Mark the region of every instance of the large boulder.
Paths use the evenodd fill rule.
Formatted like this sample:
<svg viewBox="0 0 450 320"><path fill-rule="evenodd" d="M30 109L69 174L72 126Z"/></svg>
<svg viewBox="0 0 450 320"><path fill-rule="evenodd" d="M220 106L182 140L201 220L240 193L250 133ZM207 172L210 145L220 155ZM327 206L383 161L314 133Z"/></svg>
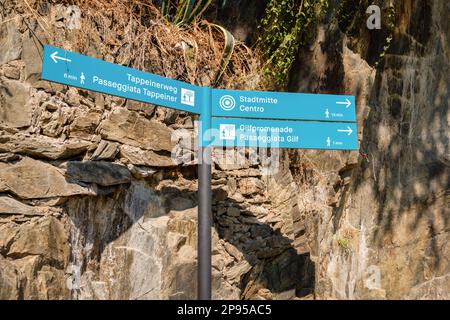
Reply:
<svg viewBox="0 0 450 320"><path fill-rule="evenodd" d="M251 177L252 178L245 178L240 180L239 184L239 188L242 194L248 196L256 194L261 193L263 192L265 187L263 182L259 179Z"/></svg>
<svg viewBox="0 0 450 320"><path fill-rule="evenodd" d="M0 163L0 192L10 192L23 199L38 199L77 195L91 195L95 194L91 189L79 185L67 180L62 171L51 165L41 161L31 159L27 157L13 164Z"/></svg>
<svg viewBox="0 0 450 320"><path fill-rule="evenodd" d="M150 150L143 150L139 148L131 146L125 145L120 146L120 155L124 158L128 160L132 164L142 166L167 167L172 167L176 165L169 156L164 156Z"/></svg>
<svg viewBox="0 0 450 320"><path fill-rule="evenodd" d="M21 55L22 50L21 41L21 35L19 31L18 24L19 19L9 18L0 25L0 65L5 64L11 61L19 59Z"/></svg>
<svg viewBox="0 0 450 320"><path fill-rule="evenodd" d="M121 165L103 161L86 161L82 162L78 161L69 161L67 164L67 175L75 180L88 183L95 183L102 186L109 186L123 184L131 182L131 175L127 168Z"/></svg>
<svg viewBox="0 0 450 320"><path fill-rule="evenodd" d="M213 149L212 157L214 162L220 170L227 171L231 170L248 169L250 166L250 162L245 156L245 150L241 149L237 150L229 148L224 150L217 148Z"/></svg>
<svg viewBox="0 0 450 320"><path fill-rule="evenodd" d="M110 160L114 159L119 151L119 144L115 142L111 142L104 140L102 140L99 144L92 156L91 160L101 161L99 160Z"/></svg>
<svg viewBox="0 0 450 320"><path fill-rule="evenodd" d="M26 127L31 124L31 108L28 103L30 96L30 87L18 81L12 80L0 79L0 127L8 127L17 128Z"/></svg>
<svg viewBox="0 0 450 320"><path fill-rule="evenodd" d="M29 30L23 34L22 39L23 49L21 59L25 62L25 66L24 71L26 80L31 83L35 83L36 81L40 80L42 67L42 62L43 48L39 42L43 43L46 42L46 36L44 32L41 28L37 28L33 31Z"/></svg>
<svg viewBox="0 0 450 320"><path fill-rule="evenodd" d="M28 215L32 216L37 215L41 215L45 214L41 210L36 208L32 206L27 205L10 197L4 195L0 195L0 215L5 214L12 215L16 214L23 215Z"/></svg>
<svg viewBox="0 0 450 320"><path fill-rule="evenodd" d="M0 300L15 300L23 298L21 289L23 285L26 280L20 272L14 265L13 263L7 260L0 255Z"/></svg>
<svg viewBox="0 0 450 320"><path fill-rule="evenodd" d="M91 143L85 141L71 140L63 142L59 140L45 136L32 136L20 134L8 135L9 134L0 135L0 152L10 152L25 155L36 158L44 158L52 160L64 159L76 156L86 152Z"/></svg>
<svg viewBox="0 0 450 320"><path fill-rule="evenodd" d="M79 108L75 110L74 120L70 126L70 137L72 137L88 139L94 134L96 129L100 122L102 114L97 110L84 110Z"/></svg>
<svg viewBox="0 0 450 320"><path fill-rule="evenodd" d="M160 151L162 150L171 152L175 144L171 141L171 137L173 130L161 123L153 120L149 120L139 115L140 114L123 108L119 108L112 111L108 118L101 124L101 134L104 139L116 141L149 150Z"/></svg>
<svg viewBox="0 0 450 320"><path fill-rule="evenodd" d="M22 288L23 294L23 298L29 300L46 300L71 299L71 290L70 279L66 274L66 269L59 269L44 263L45 260L40 255L30 255L13 261L16 267L27 280ZM67 271L71 271L69 267Z"/></svg>
<svg viewBox="0 0 450 320"><path fill-rule="evenodd" d="M7 253L7 256L16 259L22 258L26 256L37 255L41 257L44 263L49 264L62 270L68 263L70 253L69 246L68 232L65 229L63 224L59 220L52 216L49 216L21 225Z"/></svg>

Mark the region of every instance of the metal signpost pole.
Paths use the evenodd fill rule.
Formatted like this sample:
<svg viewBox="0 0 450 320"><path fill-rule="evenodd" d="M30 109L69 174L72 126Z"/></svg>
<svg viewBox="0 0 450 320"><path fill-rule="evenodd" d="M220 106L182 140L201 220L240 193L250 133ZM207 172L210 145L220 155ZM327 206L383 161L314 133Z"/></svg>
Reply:
<svg viewBox="0 0 450 320"><path fill-rule="evenodd" d="M198 213L198 300L211 300L211 237L212 215L212 202L211 179L211 88L202 88L202 94L200 123L199 132L198 171L198 198L199 198Z"/></svg>

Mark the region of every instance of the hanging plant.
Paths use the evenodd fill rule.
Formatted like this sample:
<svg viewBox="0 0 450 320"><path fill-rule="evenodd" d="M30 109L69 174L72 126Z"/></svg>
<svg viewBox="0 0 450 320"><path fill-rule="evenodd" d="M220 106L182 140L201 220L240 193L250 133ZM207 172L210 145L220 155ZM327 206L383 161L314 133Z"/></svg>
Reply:
<svg viewBox="0 0 450 320"><path fill-rule="evenodd" d="M258 45L266 61L263 72L268 82L271 82L275 88L281 90L286 88L291 68L300 47L306 45L311 40L317 22L328 7L328 0L270 0L266 8L265 14L258 27L260 34L258 41Z"/></svg>

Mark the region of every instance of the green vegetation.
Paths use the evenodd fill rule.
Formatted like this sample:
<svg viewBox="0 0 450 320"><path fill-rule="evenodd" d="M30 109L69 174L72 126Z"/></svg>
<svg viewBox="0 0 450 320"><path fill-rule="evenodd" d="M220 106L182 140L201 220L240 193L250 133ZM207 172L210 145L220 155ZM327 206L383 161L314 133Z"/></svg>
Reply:
<svg viewBox="0 0 450 320"><path fill-rule="evenodd" d="M200 17L211 4L213 0L162 0L161 7L161 15L169 22L177 26L184 26L193 22ZM210 30L214 29L222 34L224 42L221 59L219 64L219 68L212 83L215 85L219 83L232 57L235 45L235 40L231 33L222 26L204 21L201 25L205 26L209 26ZM185 57L196 53L189 53L189 48L183 46ZM224 2L222 6L226 3Z"/></svg>
<svg viewBox="0 0 450 320"><path fill-rule="evenodd" d="M269 0L264 16L259 25L260 36L258 42L259 47L264 57L267 61L263 68L263 72L267 80L277 89L282 90L286 88L291 68L300 47L307 45L313 38L316 25L329 6L329 0Z"/></svg>
<svg viewBox="0 0 450 320"><path fill-rule="evenodd" d="M219 69L214 80L213 84L216 85L219 83L224 73L226 68L230 62L233 52L235 44L235 40L232 34L227 30L221 26L216 24L211 24L213 27L221 31L223 35L224 39L224 48L222 52L221 60L220 62Z"/></svg>
<svg viewBox="0 0 450 320"><path fill-rule="evenodd" d="M368 5L366 1L360 0L343 0L339 5L336 10L336 16L339 27L342 32L347 34L351 34L358 31L361 25L365 25L365 11Z"/></svg>
<svg viewBox="0 0 450 320"><path fill-rule="evenodd" d="M387 9L387 21L386 26L388 30L383 49L375 65L377 67L382 59L384 59L386 54L392 43L394 30L395 28L395 7L392 1L391 1Z"/></svg>
<svg viewBox="0 0 450 320"><path fill-rule="evenodd" d="M340 30L350 37L359 37L361 30L361 26L365 24L368 17L366 13L366 8L371 4L378 5L382 10L382 14L381 19L382 23L382 27L381 31L384 36L384 42L379 54L374 62L374 66L378 67L383 60L392 43L395 26L396 14L395 5L393 0L375 0L371 1L363 0L343 0L337 8L336 11L336 19L339 26Z"/></svg>
<svg viewBox="0 0 450 320"><path fill-rule="evenodd" d="M347 252L351 252L350 240L345 238L341 238L343 239L338 239L337 243L339 243L337 244Z"/></svg>
<svg viewBox="0 0 450 320"><path fill-rule="evenodd" d="M211 4L213 0L162 0L161 8L161 12L162 16L166 18L166 20L171 22L177 25L182 25L190 23L202 15L205 11Z"/></svg>

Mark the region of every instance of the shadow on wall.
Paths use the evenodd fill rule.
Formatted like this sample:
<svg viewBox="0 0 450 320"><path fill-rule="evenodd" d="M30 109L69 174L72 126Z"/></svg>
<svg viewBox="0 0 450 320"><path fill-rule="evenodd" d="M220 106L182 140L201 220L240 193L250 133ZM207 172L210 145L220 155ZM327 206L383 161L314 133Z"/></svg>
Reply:
<svg viewBox="0 0 450 320"><path fill-rule="evenodd" d="M253 268L241 280L241 287L243 298L251 298L261 289L267 288L273 293L282 293L295 292L294 297L303 297L314 292L314 283L315 268L313 263L310 259L309 253L298 254L292 243L293 241L285 236L278 230L274 230L270 224L260 223L253 213L242 208L240 204L229 197L222 201L214 201L216 205L214 211L214 224L220 238L230 243L241 251L247 261ZM226 211L220 215L216 208L219 203L228 207L231 212L239 210L240 216L232 220ZM227 194L224 189L215 189L214 195ZM235 225L240 226L237 238L234 229Z"/></svg>
<svg viewBox="0 0 450 320"><path fill-rule="evenodd" d="M378 72L371 98L372 110L364 125L364 144L360 147L364 158L351 192L355 193L369 179L377 198L378 210L376 220L377 228L374 233L373 241L382 246L386 236L395 237L396 229L405 220L408 224L408 231L412 235L425 225L429 244L427 256L431 258L436 269L444 259L442 249L438 248L436 236L450 228L450 209L449 204L450 177L449 112L450 88L448 80L450 73L450 64L446 50L450 39L448 33L444 34L448 28L448 19L441 17L433 17L433 4L420 1L416 6L407 29L408 34L396 33L383 65L383 73Z"/></svg>
<svg viewBox="0 0 450 320"><path fill-rule="evenodd" d="M241 299L250 299L261 293L268 290L277 298L287 298L302 297L313 293L315 268L308 254L298 254L293 245L292 240L282 235L279 230L274 230L270 224L261 223L252 212L245 210L240 203L228 197L227 191L220 188L213 190L213 215L214 225L219 237L235 247L241 254L250 267L237 275L239 280L237 285L241 291ZM138 197L132 201L128 198L133 184L121 184L114 187L98 187L98 196L89 196L70 200L65 206L70 218L78 233L78 239L83 239L78 245L82 248L91 247L87 257L79 257L72 256L71 260L80 265L82 274L95 263L99 269L101 258L105 249L135 224L150 218L161 217L168 214L177 215L197 207L197 193L189 190L183 190L173 187L166 187L154 192L152 187L133 191ZM193 182L197 179L195 167L187 167L179 169L169 169L161 171L163 178L173 177L175 172L184 178ZM69 175L79 172L76 162L68 162L67 167L68 179L72 179ZM184 289L181 278L174 281L172 291L177 292ZM183 199L182 205L175 208L170 204L175 199ZM195 298L195 292L185 291L183 298ZM152 216L148 216L148 206L152 206ZM229 209L218 212L218 207ZM196 243L197 239L187 240ZM147 180L149 186L154 182ZM175 268L183 268L186 266L175 266ZM217 280L226 281L222 278Z"/></svg>

